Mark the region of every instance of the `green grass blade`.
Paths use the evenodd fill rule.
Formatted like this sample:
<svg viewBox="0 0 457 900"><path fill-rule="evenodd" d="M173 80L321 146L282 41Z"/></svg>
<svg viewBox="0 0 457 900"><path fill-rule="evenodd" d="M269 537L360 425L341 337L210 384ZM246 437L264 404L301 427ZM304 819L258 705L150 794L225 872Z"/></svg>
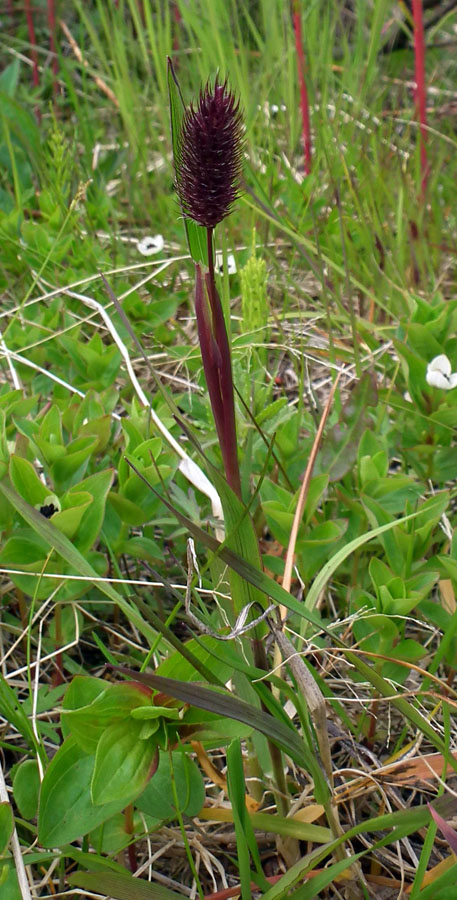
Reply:
<svg viewBox="0 0 457 900"><path fill-rule="evenodd" d="M173 891L159 884L134 877L129 874L96 871L98 872L78 872L67 877L70 885L99 893L100 891L116 900L182 900L182 894Z"/></svg>

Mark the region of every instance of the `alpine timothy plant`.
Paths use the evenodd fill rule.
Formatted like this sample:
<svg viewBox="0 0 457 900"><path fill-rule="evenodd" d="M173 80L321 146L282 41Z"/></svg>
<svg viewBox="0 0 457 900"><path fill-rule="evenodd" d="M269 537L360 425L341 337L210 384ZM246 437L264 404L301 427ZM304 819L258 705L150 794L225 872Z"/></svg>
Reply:
<svg viewBox="0 0 457 900"><path fill-rule="evenodd" d="M243 116L239 102L228 86L227 80L222 83L217 76L213 84L208 83L202 88L196 105L190 104L184 111L174 145L176 185L182 212L189 225L189 219L206 230L206 266L195 259L196 272L195 308L203 365L227 480L237 495L241 495L240 478L237 451L234 398L230 349L222 306L215 281L213 237L214 229L230 212L240 192L244 138Z"/></svg>

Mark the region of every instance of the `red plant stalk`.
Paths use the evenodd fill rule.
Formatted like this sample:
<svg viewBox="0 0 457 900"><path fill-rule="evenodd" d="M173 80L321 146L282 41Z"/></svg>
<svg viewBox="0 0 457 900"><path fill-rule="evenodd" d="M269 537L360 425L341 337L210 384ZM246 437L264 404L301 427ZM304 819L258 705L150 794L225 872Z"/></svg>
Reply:
<svg viewBox="0 0 457 900"><path fill-rule="evenodd" d="M175 31L173 39L173 49L175 52L179 50L179 43L180 45L179 35L180 27L182 22L182 18L178 2L174 2L172 6L172 12L173 18L175 25Z"/></svg>
<svg viewBox="0 0 457 900"><path fill-rule="evenodd" d="M221 302L215 285L212 240L212 229L208 228L208 255L209 271L203 276L201 265L196 265L196 277L195 310L203 365L214 419L228 484L237 495L241 498L241 487L237 451L235 411L230 349Z"/></svg>
<svg viewBox="0 0 457 900"><path fill-rule="evenodd" d="M34 87L39 87L38 55L36 49L36 40L31 5L29 0L24 0L24 5L26 17L29 40L31 47L31 55L33 64L32 71L32 79Z"/></svg>
<svg viewBox="0 0 457 900"><path fill-rule="evenodd" d="M422 0L412 0L412 6L414 29L415 85L415 93L416 115L419 123L420 137L421 188L422 194L425 194L429 171L426 146L427 136L426 105L425 62L425 44L423 18L423 9Z"/></svg>
<svg viewBox="0 0 457 900"><path fill-rule="evenodd" d="M302 128L304 147L304 166L305 174L309 175L311 171L312 153L312 148L308 93L305 76L306 66L303 48L300 6L300 0L293 0L293 22L297 60L297 64L300 92L300 102L302 118Z"/></svg>
<svg viewBox="0 0 457 900"><path fill-rule="evenodd" d="M57 92L57 82L56 78L58 70L58 62L57 58L55 37L56 33L56 25L55 4L54 0L47 0L47 16L50 35L49 42L50 49L52 56L53 86L53 90L54 96Z"/></svg>
<svg viewBox="0 0 457 900"><path fill-rule="evenodd" d="M185 109L175 157L176 185L183 215L206 229L207 243L208 271L203 275L201 264L196 264L196 284L195 303L197 324L204 370L227 481L234 492L241 498L241 489L237 450L234 396L230 348L221 301L216 288L214 268L213 243L213 230L230 212L239 195L244 144L243 118L239 103L226 82L220 83L217 77L213 86L209 82L201 91L196 108L192 104Z"/></svg>

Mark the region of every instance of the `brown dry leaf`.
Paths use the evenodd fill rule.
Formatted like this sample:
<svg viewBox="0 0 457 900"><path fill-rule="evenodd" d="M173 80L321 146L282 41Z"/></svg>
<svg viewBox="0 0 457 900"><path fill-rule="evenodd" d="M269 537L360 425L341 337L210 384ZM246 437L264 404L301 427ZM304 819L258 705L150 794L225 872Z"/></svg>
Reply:
<svg viewBox="0 0 457 900"><path fill-rule="evenodd" d="M201 767L205 773L211 780L215 784L222 789L228 794L227 786L227 782L225 778L213 764L208 756L201 743L192 741L191 744ZM249 812L253 812L257 811L260 805L252 796L246 794L246 806Z"/></svg>
<svg viewBox="0 0 457 900"><path fill-rule="evenodd" d="M410 759L394 763L376 770L372 773L373 777L383 780L388 780L397 784L408 785L422 781L427 781L442 775L444 764L444 758L442 754L437 753L414 757ZM447 769L447 773L454 772L452 766L448 764ZM453 758L457 760L457 753L453 753Z"/></svg>
<svg viewBox="0 0 457 900"><path fill-rule="evenodd" d="M449 856L442 860L425 874L424 878L421 884L421 888L425 888L429 884L433 883L438 878L447 871L455 864L456 858L454 854L450 854ZM409 885L406 889L407 894L411 892L412 885Z"/></svg>
<svg viewBox="0 0 457 900"><path fill-rule="evenodd" d="M387 783L411 787L417 786L422 782L430 782L433 778L442 776L444 764L443 754L436 753L423 756L417 756L404 760L399 760L376 769L371 770L367 777L357 777L348 782L337 787L335 793L337 803L345 802L349 799L353 800L364 792L375 790L378 783ZM447 775L454 772L452 765L448 762ZM453 758L457 761L457 753L453 753Z"/></svg>
<svg viewBox="0 0 457 900"><path fill-rule="evenodd" d="M438 584L441 597L441 605L451 616L456 610L456 601L455 594L451 579L441 579Z"/></svg>
<svg viewBox="0 0 457 900"><path fill-rule="evenodd" d="M325 811L323 806L319 804L312 804L302 808L293 814L290 818L297 821L304 822L309 824L315 821L323 815Z"/></svg>

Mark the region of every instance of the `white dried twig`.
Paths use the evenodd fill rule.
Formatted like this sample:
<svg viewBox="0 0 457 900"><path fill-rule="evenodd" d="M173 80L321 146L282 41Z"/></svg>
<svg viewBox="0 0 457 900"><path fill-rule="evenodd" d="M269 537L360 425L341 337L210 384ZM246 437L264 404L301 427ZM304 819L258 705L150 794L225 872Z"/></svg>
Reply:
<svg viewBox="0 0 457 900"><path fill-rule="evenodd" d="M192 580L195 569L200 580L200 578L193 539L189 538L187 544L187 559L188 565L187 586L185 598L185 611L192 624L202 633L223 641L227 641L241 636L249 631L263 621L276 608L276 604L273 603L257 617L247 622L248 616L252 608L257 605L256 601L251 602L244 606L240 612L233 627L228 634L221 634L213 630L202 622L198 617L193 614L190 608L192 595Z"/></svg>

